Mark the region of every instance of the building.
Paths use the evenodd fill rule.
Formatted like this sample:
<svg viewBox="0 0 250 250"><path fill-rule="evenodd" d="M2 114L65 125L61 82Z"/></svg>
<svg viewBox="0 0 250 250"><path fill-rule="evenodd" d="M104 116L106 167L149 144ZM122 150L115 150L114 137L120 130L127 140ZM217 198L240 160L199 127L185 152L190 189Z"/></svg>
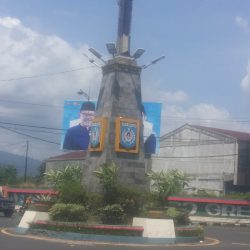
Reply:
<svg viewBox="0 0 250 250"><path fill-rule="evenodd" d="M46 172L50 170L51 169L55 170L56 169L63 169L67 166L69 165L72 166L80 166L83 168L86 157L87 151L79 150L77 151L72 151L61 155L55 156L49 158L45 161L46 167Z"/></svg>
<svg viewBox="0 0 250 250"><path fill-rule="evenodd" d="M185 124L181 127L161 137L159 154L152 158L152 170L157 171L173 169L177 169L184 172L192 178L188 188L192 191L204 190L211 191L219 194L231 191L250 191L250 133L246 133L208 127Z"/></svg>

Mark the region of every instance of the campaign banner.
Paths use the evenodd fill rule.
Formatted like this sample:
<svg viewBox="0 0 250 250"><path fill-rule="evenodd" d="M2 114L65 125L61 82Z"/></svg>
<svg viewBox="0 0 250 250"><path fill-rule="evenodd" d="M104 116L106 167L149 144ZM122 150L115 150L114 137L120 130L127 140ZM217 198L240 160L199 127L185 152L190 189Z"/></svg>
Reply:
<svg viewBox="0 0 250 250"><path fill-rule="evenodd" d="M94 108L92 104L96 105L96 100L90 103L86 101L72 100L64 100L64 110L62 124L61 149L70 150L86 150L88 149L87 145L89 144L90 130L91 124L94 118ZM142 111L143 132L144 144L145 145L144 149L146 154L156 154L159 149L160 128L161 122L161 114L162 104L154 102L143 102ZM83 120L82 124L83 128L79 126L81 123L81 119ZM77 145L74 145L74 139L77 143ZM83 107L84 102L87 104ZM67 131L72 127L71 131ZM72 141L69 137L73 137ZM67 139L67 142L64 140Z"/></svg>

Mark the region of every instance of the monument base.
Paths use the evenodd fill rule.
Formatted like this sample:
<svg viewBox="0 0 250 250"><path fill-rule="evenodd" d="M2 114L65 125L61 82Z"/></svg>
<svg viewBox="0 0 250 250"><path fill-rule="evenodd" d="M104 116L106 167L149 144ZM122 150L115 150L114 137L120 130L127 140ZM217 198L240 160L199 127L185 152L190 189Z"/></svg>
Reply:
<svg viewBox="0 0 250 250"><path fill-rule="evenodd" d="M161 238L161 239L165 238L170 239L170 238L174 239L176 238L175 233L174 224L172 219L156 219L142 218L134 217L133 220L132 226L141 226L144 228L143 237L152 238Z"/></svg>

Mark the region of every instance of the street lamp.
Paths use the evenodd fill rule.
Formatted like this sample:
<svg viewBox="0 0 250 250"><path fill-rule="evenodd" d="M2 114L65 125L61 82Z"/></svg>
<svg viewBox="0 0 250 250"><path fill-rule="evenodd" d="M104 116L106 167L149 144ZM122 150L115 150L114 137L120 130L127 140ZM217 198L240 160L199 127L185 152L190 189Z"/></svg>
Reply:
<svg viewBox="0 0 250 250"><path fill-rule="evenodd" d="M83 96L89 101L90 100L90 96L87 94L81 89L76 93Z"/></svg>
<svg viewBox="0 0 250 250"><path fill-rule="evenodd" d="M151 61L149 64L145 65L142 66L142 69L146 69L148 67L153 64L155 64L159 61L165 59L165 58L164 54L163 56L161 56Z"/></svg>
<svg viewBox="0 0 250 250"><path fill-rule="evenodd" d="M139 48L135 51L135 52L132 57L135 59L140 58L138 57L142 57L141 56L145 51L145 49Z"/></svg>
<svg viewBox="0 0 250 250"><path fill-rule="evenodd" d="M102 59L102 54L101 54L93 48L89 48L88 50L95 56L105 64L107 64L107 62L106 61Z"/></svg>
<svg viewBox="0 0 250 250"><path fill-rule="evenodd" d="M101 66L95 62L95 60L89 57L87 54L83 53L82 54L82 55L88 58L89 62L100 68L101 68Z"/></svg>
<svg viewBox="0 0 250 250"><path fill-rule="evenodd" d="M107 43L106 46L107 49L110 54L114 57L117 53L116 45L113 43Z"/></svg>

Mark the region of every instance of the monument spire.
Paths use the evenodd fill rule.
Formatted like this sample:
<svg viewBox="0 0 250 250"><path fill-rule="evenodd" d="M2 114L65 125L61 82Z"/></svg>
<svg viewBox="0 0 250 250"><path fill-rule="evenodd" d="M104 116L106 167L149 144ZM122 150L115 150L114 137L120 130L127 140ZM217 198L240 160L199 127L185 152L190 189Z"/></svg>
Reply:
<svg viewBox="0 0 250 250"><path fill-rule="evenodd" d="M118 55L130 56L130 31L131 27L132 7L132 0L118 0L119 9L118 26L118 34L116 48L117 46L117 51Z"/></svg>
<svg viewBox="0 0 250 250"><path fill-rule="evenodd" d="M98 190L98 182L92 174L96 170L104 163L115 163L119 168L118 178L120 182L131 187L134 186L142 190L148 190L149 184L145 177L146 168L144 146L142 114L141 81L140 82L141 67L137 66L136 61L137 56L130 57L130 32L132 5L132 0L119 0L119 6L118 37L116 47L116 52L112 59L108 60L106 64L102 66L102 73L103 75L98 98L95 118L92 124L91 131L90 147L88 152L84 169L84 181L89 190Z"/></svg>

